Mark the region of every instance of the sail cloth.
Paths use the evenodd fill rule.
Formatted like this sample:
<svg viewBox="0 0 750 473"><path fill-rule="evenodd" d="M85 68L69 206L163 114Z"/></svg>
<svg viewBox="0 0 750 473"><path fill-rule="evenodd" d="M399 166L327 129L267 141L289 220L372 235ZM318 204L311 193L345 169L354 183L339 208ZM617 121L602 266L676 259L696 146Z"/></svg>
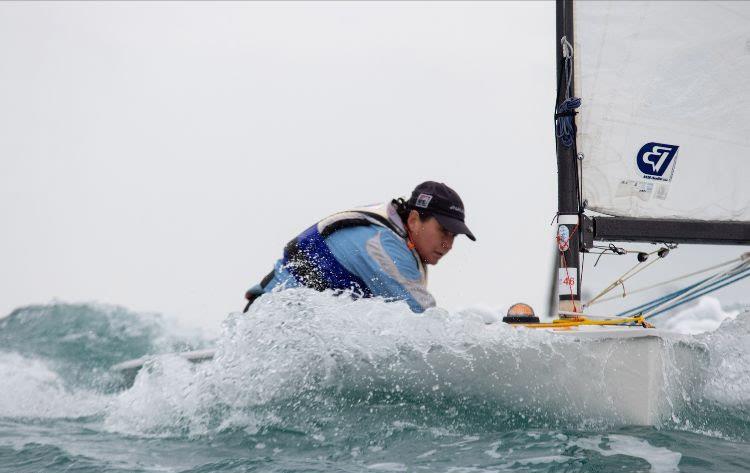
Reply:
<svg viewBox="0 0 750 473"><path fill-rule="evenodd" d="M582 164L582 191L588 209L615 216L657 218L750 221L750 2L664 2L660 1L596 2L577 1L575 5L575 89L582 102L578 119L577 150L585 155Z"/></svg>

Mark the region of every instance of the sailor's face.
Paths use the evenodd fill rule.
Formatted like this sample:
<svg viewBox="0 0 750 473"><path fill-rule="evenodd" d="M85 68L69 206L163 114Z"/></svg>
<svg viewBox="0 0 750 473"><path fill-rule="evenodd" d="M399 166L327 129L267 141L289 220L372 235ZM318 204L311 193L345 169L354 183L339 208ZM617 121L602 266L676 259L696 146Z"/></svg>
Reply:
<svg viewBox="0 0 750 473"><path fill-rule="evenodd" d="M421 221L416 211L412 211L408 219L409 235L421 259L424 263L433 265L437 264L440 259L451 250L455 235L447 230L433 217Z"/></svg>

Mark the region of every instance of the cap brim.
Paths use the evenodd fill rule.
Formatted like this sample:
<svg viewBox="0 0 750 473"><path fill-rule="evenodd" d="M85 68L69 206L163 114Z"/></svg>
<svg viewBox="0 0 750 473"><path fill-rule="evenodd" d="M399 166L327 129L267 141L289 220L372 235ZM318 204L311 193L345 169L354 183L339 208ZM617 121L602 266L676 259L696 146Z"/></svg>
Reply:
<svg viewBox="0 0 750 473"><path fill-rule="evenodd" d="M463 234L467 236L471 241L476 241L476 238L463 221L440 214L436 213L432 214L441 225L447 230L452 233L457 234Z"/></svg>

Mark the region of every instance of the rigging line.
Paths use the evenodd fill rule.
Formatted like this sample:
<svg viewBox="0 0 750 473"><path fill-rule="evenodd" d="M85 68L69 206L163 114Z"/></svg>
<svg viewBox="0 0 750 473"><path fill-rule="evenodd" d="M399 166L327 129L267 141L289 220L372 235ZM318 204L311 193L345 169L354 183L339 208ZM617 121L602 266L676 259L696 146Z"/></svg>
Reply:
<svg viewBox="0 0 750 473"><path fill-rule="evenodd" d="M666 306L683 297L688 297L692 294L696 294L696 287L698 291L702 290L698 287L704 283L707 282L708 278L689 286L671 293L665 296L656 299L632 309L623 312L617 315L619 316L626 317L636 314L642 314L647 313L653 309ZM709 288L716 284L726 280L726 278L722 278L707 286Z"/></svg>
<svg viewBox="0 0 750 473"><path fill-rule="evenodd" d="M669 284L720 268L729 264L741 261L742 257L739 257L713 266L696 271L654 284L629 291L629 295L646 291L660 287ZM600 299L595 302L589 302L588 306L596 303L600 303L621 298L623 297L618 295L616 296L612 296Z"/></svg>
<svg viewBox="0 0 750 473"><path fill-rule="evenodd" d="M627 280L633 277L657 261L664 259L669 253L668 249L661 248L647 254L648 257L654 254L659 254L659 258L651 260L650 262L646 262L646 260L641 260L633 267L627 271L619 278L589 301L584 306L590 305L607 293L614 289L619 285L622 285L624 292L624 287L623 283ZM662 250L665 253L662 255Z"/></svg>
<svg viewBox="0 0 750 473"><path fill-rule="evenodd" d="M615 246L614 244L610 243L608 247L594 247L598 249L602 249L604 250L597 254L599 255L596 260L593 266L596 267L600 260L603 255L607 254L608 251L612 251L612 255L619 255L617 256L623 255L627 253L627 251L621 248Z"/></svg>
<svg viewBox="0 0 750 473"><path fill-rule="evenodd" d="M615 248L623 254L631 254L646 253L641 250L630 250L623 247L618 247L613 244L608 245L610 246L592 245L591 248L595 249L599 249L609 251L614 251ZM651 255L660 251L660 249L658 249L646 254ZM664 245L667 246L667 244Z"/></svg>
<svg viewBox="0 0 750 473"><path fill-rule="evenodd" d="M744 271L743 267L747 267L749 263L744 262L739 265L728 270L722 273L718 273L713 276L708 278L703 282L695 286L691 291L697 292L711 286L715 283L723 281L728 277L732 277L737 274L738 271ZM686 297L690 296L692 292L687 292L675 297L673 300L667 301L648 310L651 312L657 311L668 305L673 301L677 302ZM648 311L642 314L648 317Z"/></svg>
<svg viewBox="0 0 750 473"><path fill-rule="evenodd" d="M638 312L645 314L658 310L675 302L683 299L705 288L710 287L727 279L728 272L717 273L682 289L669 294L668 295L654 300L637 308ZM632 310L628 312L633 313Z"/></svg>
<svg viewBox="0 0 750 473"><path fill-rule="evenodd" d="M650 318L665 312L704 295L710 293L748 277L750 277L750 270L746 270L745 272L741 273L741 275L733 279L705 290L697 293L688 298L677 303L671 306L665 308L657 312L644 317L645 318Z"/></svg>
<svg viewBox="0 0 750 473"><path fill-rule="evenodd" d="M576 136L577 130L575 124L574 117L570 117L573 124L573 128L574 132L572 137L573 143L573 150L574 158L576 161L576 176L575 183L578 200L577 204L578 210L578 222L575 227L574 232L582 224L584 210L582 184L583 180L582 169L582 160L578 159L577 144ZM585 251L581 251L584 232L582 227L581 233L575 241L581 258L581 261L579 265L580 270L579 280L582 281L583 277L583 272L585 257Z"/></svg>
<svg viewBox="0 0 750 473"><path fill-rule="evenodd" d="M718 290L728 285L732 284L745 278L750 277L750 271L748 271L739 276L734 278L723 283L719 285L715 285L707 289L697 293L675 304L665 308L653 314L651 314L647 317L652 317L658 315L695 299L702 296Z"/></svg>
<svg viewBox="0 0 750 473"><path fill-rule="evenodd" d="M648 256L650 256L655 253L658 253L658 250L654 252L650 253L646 253L642 251L636 250L629 250L613 245L606 247L594 245L588 248L596 250L603 250L599 253L592 251L589 253L596 254L601 254L615 256L621 256L629 254L638 254L642 253Z"/></svg>
<svg viewBox="0 0 750 473"><path fill-rule="evenodd" d="M617 314L617 316L628 316L633 314L650 310L652 308L657 306L663 302L672 300L678 296L690 291L707 280L709 278L706 278L691 285L655 299L630 309Z"/></svg>
<svg viewBox="0 0 750 473"><path fill-rule="evenodd" d="M638 312L644 310L648 310L664 301L670 300L682 294L691 290L706 281L708 277L683 288L679 289L664 296L662 296L623 312L617 315L621 315ZM615 298L615 295L611 298L608 298L608 300ZM637 291L632 291L631 294L635 292Z"/></svg>
<svg viewBox="0 0 750 473"><path fill-rule="evenodd" d="M580 272L579 276L580 286L583 287L583 278L584 274L585 262L586 253L584 252L579 252L580 258L581 258L580 265ZM580 293L579 296L580 298Z"/></svg>
<svg viewBox="0 0 750 473"><path fill-rule="evenodd" d="M618 314L618 316L622 316L639 312L646 312L658 306L664 302L668 302L691 291L709 281L719 276L718 280L710 283L709 286L719 283L734 276L740 272L747 270L747 268L743 268L742 264L723 272L703 279L683 288L680 289L625 311Z"/></svg>
<svg viewBox="0 0 750 473"><path fill-rule="evenodd" d="M580 224L576 224L566 239L565 242L567 249L563 250L559 234L556 237L561 258L560 262L565 269L566 276L564 283L570 287L570 300L573 306L575 312L579 312L575 302L575 298L567 261L565 255L565 251L570 251L570 241L578 230ZM576 278L576 283L578 282L579 276L577 273ZM576 287L576 291L578 291L579 287Z"/></svg>
<svg viewBox="0 0 750 473"><path fill-rule="evenodd" d="M624 282L637 274L656 262L661 260L664 258L660 258L649 261L639 262L627 271L612 283L590 300L583 304L584 307L588 307L605 295L610 292L618 286L622 286L624 291Z"/></svg>
<svg viewBox="0 0 750 473"><path fill-rule="evenodd" d="M629 279L645 269L656 262L661 260L659 259L653 259L650 261L642 261L638 263L619 278L623 281ZM650 253L649 256L653 254L654 253Z"/></svg>
<svg viewBox="0 0 750 473"><path fill-rule="evenodd" d="M561 256L561 263L562 263L566 273L566 279L562 282L569 287L570 291L570 300L573 306L574 312L578 312L577 306L576 306L574 294L573 289L573 284L571 283L571 279L564 252L560 252Z"/></svg>
<svg viewBox="0 0 750 473"><path fill-rule="evenodd" d="M583 199L583 172L582 168L583 164L583 159L578 159L579 164L578 169L578 184L577 182L579 193L579 206L580 210L579 213L583 214L585 209L586 203ZM577 139L574 144L576 155L578 157L577 148Z"/></svg>
<svg viewBox="0 0 750 473"><path fill-rule="evenodd" d="M577 174L577 179L576 183L578 195L578 202L579 214L583 215L585 207L586 202L584 202L583 197L583 154L579 154L577 150L577 136L575 133L573 136L573 146L575 158L577 162L576 168ZM577 134L577 128L575 128L575 124L574 117L572 117L574 129Z"/></svg>

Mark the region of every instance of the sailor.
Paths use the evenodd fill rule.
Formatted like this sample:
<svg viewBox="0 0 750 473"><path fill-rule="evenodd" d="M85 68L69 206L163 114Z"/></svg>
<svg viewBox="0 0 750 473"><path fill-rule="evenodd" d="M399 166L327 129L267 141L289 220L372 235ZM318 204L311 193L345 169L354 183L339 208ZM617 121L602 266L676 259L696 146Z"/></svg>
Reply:
<svg viewBox="0 0 750 473"><path fill-rule="evenodd" d="M404 300L414 312L421 312L435 305L435 300L427 289L427 265L437 264L451 249L456 235L463 234L475 242L475 237L466 225L462 200L454 190L442 183L428 181L417 185L408 201L396 199L386 203L337 213L314 224L288 243L272 271L258 284L247 291L245 312L258 297L277 288L283 289L304 286L319 290L347 291L355 297L381 296L389 301Z"/></svg>

